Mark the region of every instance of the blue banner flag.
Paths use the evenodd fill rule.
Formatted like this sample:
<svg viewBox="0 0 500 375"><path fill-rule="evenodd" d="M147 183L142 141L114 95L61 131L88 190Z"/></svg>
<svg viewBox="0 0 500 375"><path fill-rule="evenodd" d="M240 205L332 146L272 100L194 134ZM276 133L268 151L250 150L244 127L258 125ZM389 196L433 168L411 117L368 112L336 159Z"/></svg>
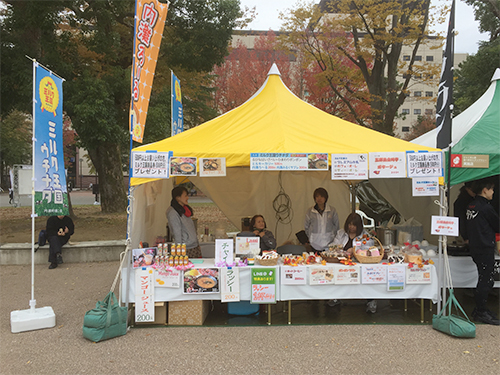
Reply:
<svg viewBox="0 0 500 375"><path fill-rule="evenodd" d="M35 77L34 96L35 100L34 123L34 131L35 143L33 159L33 164L35 180L35 213L39 216L68 215L68 203L65 168L64 163L63 132L63 100L62 79L35 62Z"/></svg>
<svg viewBox="0 0 500 375"><path fill-rule="evenodd" d="M444 56L440 81L439 85L436 109L436 126L438 130L436 143L436 147L442 149L447 148L451 142L451 135L452 119L451 115L453 99L453 76L454 54L455 3L455 0L453 0L451 10L449 22Z"/></svg>
<svg viewBox="0 0 500 375"><path fill-rule="evenodd" d="M183 115L182 96L181 91L180 80L171 71L172 90L171 88L172 95L171 102L172 100L171 111L171 136L181 133L184 129L183 122Z"/></svg>

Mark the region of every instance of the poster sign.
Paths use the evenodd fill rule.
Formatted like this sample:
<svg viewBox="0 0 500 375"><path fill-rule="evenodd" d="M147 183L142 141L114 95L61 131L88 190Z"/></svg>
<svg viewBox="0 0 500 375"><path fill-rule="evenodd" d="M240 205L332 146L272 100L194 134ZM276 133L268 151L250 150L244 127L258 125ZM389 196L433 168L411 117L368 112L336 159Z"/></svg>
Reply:
<svg viewBox="0 0 500 375"><path fill-rule="evenodd" d="M200 158L199 162L200 172L200 177L219 177L226 176L226 159L223 157L219 158Z"/></svg>
<svg viewBox="0 0 500 375"><path fill-rule="evenodd" d="M443 177L442 152L411 152L409 151L406 153L407 157L407 175L409 178L428 177Z"/></svg>
<svg viewBox="0 0 500 375"><path fill-rule="evenodd" d="M412 196L439 196L439 177L429 177L427 178L412 178Z"/></svg>
<svg viewBox="0 0 500 375"><path fill-rule="evenodd" d="M332 180L361 180L368 179L368 154L364 153L360 154L331 154L332 172Z"/></svg>
<svg viewBox="0 0 500 375"><path fill-rule="evenodd" d="M451 167L454 168L489 168L489 155L484 155L462 154L452 154Z"/></svg>
<svg viewBox="0 0 500 375"><path fill-rule="evenodd" d="M406 178L406 157L405 152L380 152L378 153L374 152L369 154L369 178Z"/></svg>
<svg viewBox="0 0 500 375"><path fill-rule="evenodd" d="M404 291L405 287L405 273L406 265L387 265L387 291Z"/></svg>
<svg viewBox="0 0 500 375"><path fill-rule="evenodd" d="M154 285L155 287L172 288L180 288L180 281L181 271L171 268L163 270L155 270Z"/></svg>
<svg viewBox="0 0 500 375"><path fill-rule="evenodd" d="M184 272L183 281L183 294L198 294L219 293L219 270L216 268L195 268Z"/></svg>
<svg viewBox="0 0 500 375"><path fill-rule="evenodd" d="M171 72L171 85L172 83L171 91L171 95L172 99L171 102L171 137L184 131L183 112L182 97L180 80L176 77L172 70Z"/></svg>
<svg viewBox="0 0 500 375"><path fill-rule="evenodd" d="M133 264L133 268L151 267L155 262L155 257L157 253L157 248L141 248L137 249L132 249Z"/></svg>
<svg viewBox="0 0 500 375"><path fill-rule="evenodd" d="M132 164L132 177L137 178L169 178L169 158L172 154L172 152L158 152L154 151L138 152L136 151L132 153L133 166Z"/></svg>
<svg viewBox="0 0 500 375"><path fill-rule="evenodd" d="M197 176L197 157L170 157L170 176Z"/></svg>
<svg viewBox="0 0 500 375"><path fill-rule="evenodd" d="M343 266L335 268L335 284L346 285L356 284L360 284L360 265L355 265L353 266Z"/></svg>
<svg viewBox="0 0 500 375"><path fill-rule="evenodd" d="M335 280L334 279L334 271L333 267L324 267L318 268L310 267L309 278L309 285L329 285L334 284Z"/></svg>
<svg viewBox="0 0 500 375"><path fill-rule="evenodd" d="M35 179L35 213L40 216L68 215L68 205L67 188L64 161L63 132L63 100L62 79L35 62L34 66L35 72L35 81L34 94L36 103L34 112L35 130L35 145L33 163Z"/></svg>
<svg viewBox="0 0 500 375"><path fill-rule="evenodd" d="M233 253L233 239L215 239L215 262L218 266L219 263L232 264L234 260Z"/></svg>
<svg viewBox="0 0 500 375"><path fill-rule="evenodd" d="M424 265L421 267L414 265L412 268L408 267L406 270L406 284L432 284L431 273L431 269L432 265Z"/></svg>
<svg viewBox="0 0 500 375"><path fill-rule="evenodd" d="M281 284L286 285L306 285L306 274L307 267L300 266L296 267L281 267Z"/></svg>
<svg viewBox="0 0 500 375"><path fill-rule="evenodd" d="M251 289L252 287L251 296L251 303L263 304L276 303L276 268L252 268L251 273Z"/></svg>
<svg viewBox="0 0 500 375"><path fill-rule="evenodd" d="M436 216L432 215L431 218L431 234L437 235L450 236L459 236L459 222L458 224L459 219L455 217L441 216Z"/></svg>
<svg viewBox="0 0 500 375"><path fill-rule="evenodd" d="M236 249L236 254L252 254L256 255L260 253L260 237L256 236L257 237L235 237Z"/></svg>
<svg viewBox="0 0 500 375"><path fill-rule="evenodd" d="M386 266L377 264L375 265L361 265L361 279L362 284L385 284L387 281L387 273Z"/></svg>
<svg viewBox="0 0 500 375"><path fill-rule="evenodd" d="M153 275L153 269L140 269L135 271L135 322L154 322L155 318L154 298Z"/></svg>
<svg viewBox="0 0 500 375"><path fill-rule="evenodd" d="M322 153L251 153L250 158L250 169L253 170L328 170L328 154Z"/></svg>
<svg viewBox="0 0 500 375"><path fill-rule="evenodd" d="M239 269L236 267L228 268L224 267L220 269L220 276L221 302L235 302L240 301L240 294L239 273Z"/></svg>

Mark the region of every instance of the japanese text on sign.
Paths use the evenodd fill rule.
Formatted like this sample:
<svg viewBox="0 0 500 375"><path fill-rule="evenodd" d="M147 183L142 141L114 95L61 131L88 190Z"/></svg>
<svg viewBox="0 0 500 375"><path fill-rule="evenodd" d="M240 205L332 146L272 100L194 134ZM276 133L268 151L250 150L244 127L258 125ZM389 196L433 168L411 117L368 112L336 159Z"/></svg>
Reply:
<svg viewBox="0 0 500 375"><path fill-rule="evenodd" d="M240 301L240 295L239 272L239 268L220 268L221 302L233 302Z"/></svg>
<svg viewBox="0 0 500 375"><path fill-rule="evenodd" d="M332 180L349 180L368 179L368 154L331 154L332 166Z"/></svg>
<svg viewBox="0 0 500 375"><path fill-rule="evenodd" d="M136 271L135 296L135 322L150 322L155 320L154 299L154 289L152 283L153 270L140 269Z"/></svg>
<svg viewBox="0 0 500 375"><path fill-rule="evenodd" d="M132 168L132 177L139 178L169 178L169 155L172 152L132 152L133 163Z"/></svg>
<svg viewBox="0 0 500 375"><path fill-rule="evenodd" d="M409 178L420 177L443 177L442 158L442 152L407 152L407 174Z"/></svg>
<svg viewBox="0 0 500 375"><path fill-rule="evenodd" d="M406 158L404 152L382 152L380 153L369 153L369 177L372 178L406 178Z"/></svg>
<svg viewBox="0 0 500 375"><path fill-rule="evenodd" d="M440 216L431 216L431 234L447 236L458 236L458 218L454 217Z"/></svg>
<svg viewBox="0 0 500 375"><path fill-rule="evenodd" d="M328 170L328 154L322 153L251 153L250 158L250 169L253 170Z"/></svg>

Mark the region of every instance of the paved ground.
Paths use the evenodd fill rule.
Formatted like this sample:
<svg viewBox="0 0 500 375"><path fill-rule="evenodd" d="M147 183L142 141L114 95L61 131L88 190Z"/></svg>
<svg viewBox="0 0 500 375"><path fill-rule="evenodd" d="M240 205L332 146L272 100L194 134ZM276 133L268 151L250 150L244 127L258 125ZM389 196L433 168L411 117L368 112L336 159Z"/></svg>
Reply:
<svg viewBox="0 0 500 375"><path fill-rule="evenodd" d="M456 339L435 331L428 325L388 325L384 326L360 325L242 327L188 327L134 328L125 336L95 344L82 337L82 323L85 312L95 306L95 302L107 294L118 268L118 262L103 263L81 263L65 264L55 270L48 270L46 265L35 266L35 278L37 307L50 306L54 309L57 321L55 328L14 334L10 333L10 311L28 308L31 290L31 266L2 266L0 272L0 374L192 374L316 374L327 373L352 374L498 374L500 370L500 327L478 325L476 339Z"/></svg>

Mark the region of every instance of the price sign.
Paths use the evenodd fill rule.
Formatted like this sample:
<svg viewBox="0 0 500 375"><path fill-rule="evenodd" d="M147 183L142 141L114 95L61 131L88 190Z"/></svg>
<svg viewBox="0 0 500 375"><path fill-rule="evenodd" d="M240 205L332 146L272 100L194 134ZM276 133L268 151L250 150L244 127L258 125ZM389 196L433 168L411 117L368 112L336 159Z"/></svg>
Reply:
<svg viewBox="0 0 500 375"><path fill-rule="evenodd" d="M154 322L155 318L154 300L153 275L153 270L144 268L136 270L135 279L135 322Z"/></svg>

